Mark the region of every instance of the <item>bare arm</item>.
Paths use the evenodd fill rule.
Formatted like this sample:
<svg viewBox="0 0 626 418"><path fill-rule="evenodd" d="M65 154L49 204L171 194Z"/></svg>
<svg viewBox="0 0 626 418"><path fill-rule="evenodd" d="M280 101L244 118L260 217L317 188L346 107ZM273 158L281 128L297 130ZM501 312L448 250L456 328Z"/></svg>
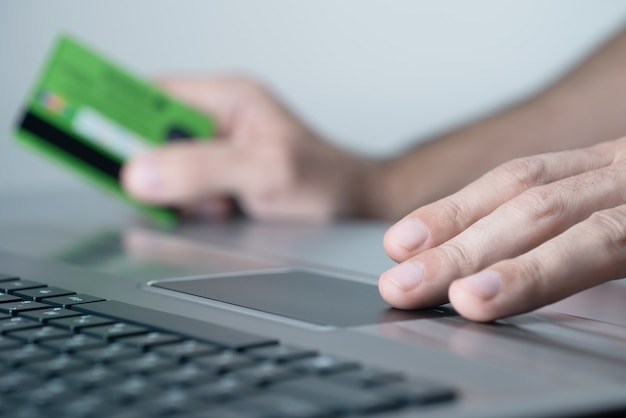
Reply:
<svg viewBox="0 0 626 418"><path fill-rule="evenodd" d="M626 30L624 30L590 56L579 66L556 83L533 98L464 128L414 148L405 153L383 163L385 176L370 198L371 216L392 219L397 219L416 207L442 197L457 190L499 164L516 157L556 150L575 148L617 138L626 134Z"/></svg>
<svg viewBox="0 0 626 418"><path fill-rule="evenodd" d="M242 77L176 77L163 80L163 87L213 116L218 121L219 131L217 141L171 145L135 158L126 165L123 175L124 185L130 193L139 199L158 204L174 205L215 218L229 217L233 212L230 197L234 197L248 216L255 219L275 219L326 220L341 217L400 218L416 207L436 200L462 187L498 164L513 158L547 151L577 147L616 138L626 129L626 29L561 80L531 99L385 161L375 161L337 148L303 123L265 88Z"/></svg>

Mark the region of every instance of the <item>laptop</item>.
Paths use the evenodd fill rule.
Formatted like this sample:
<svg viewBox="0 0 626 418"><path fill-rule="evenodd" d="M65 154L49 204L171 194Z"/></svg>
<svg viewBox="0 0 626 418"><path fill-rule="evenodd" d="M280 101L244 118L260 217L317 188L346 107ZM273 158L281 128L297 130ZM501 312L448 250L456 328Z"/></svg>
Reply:
<svg viewBox="0 0 626 418"><path fill-rule="evenodd" d="M541 310L488 324L473 323L458 316L450 305L412 312L391 309L380 299L375 285L379 273L392 265L382 249L382 236L388 225L382 222L344 221L326 225L256 223L243 219L220 223L188 222L171 231L157 230L117 203L97 193L21 195L3 199L0 224L0 416L17 417L551 417L626 416L626 285L620 281L608 283Z"/></svg>

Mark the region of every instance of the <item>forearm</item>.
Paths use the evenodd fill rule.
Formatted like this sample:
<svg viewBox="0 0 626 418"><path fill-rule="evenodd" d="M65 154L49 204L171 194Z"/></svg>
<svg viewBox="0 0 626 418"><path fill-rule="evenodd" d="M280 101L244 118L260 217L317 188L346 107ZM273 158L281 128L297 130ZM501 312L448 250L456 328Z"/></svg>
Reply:
<svg viewBox="0 0 626 418"><path fill-rule="evenodd" d="M418 146L396 157L382 163L383 179L373 191L371 216L396 220L416 207L437 199L457 190L500 163L516 157L555 150L578 147L619 137L626 133L626 31L624 31L591 56L585 62L552 86L536 96L488 118Z"/></svg>

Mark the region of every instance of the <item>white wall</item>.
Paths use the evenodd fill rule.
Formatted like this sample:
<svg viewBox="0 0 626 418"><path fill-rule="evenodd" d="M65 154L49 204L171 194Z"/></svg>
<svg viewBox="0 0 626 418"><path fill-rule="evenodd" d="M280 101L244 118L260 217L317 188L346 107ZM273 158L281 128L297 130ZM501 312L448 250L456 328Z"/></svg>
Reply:
<svg viewBox="0 0 626 418"><path fill-rule="evenodd" d="M316 0L312 1L278 0L54 0L2 1L0 7L0 191L55 189L79 189L88 187L65 171L14 143L10 130L22 102L53 37L60 31L69 31L145 76L177 72L204 73L230 71L247 72L267 81L308 120L336 142L375 156L395 153L414 141L481 115L525 95L556 77L626 22L626 1L620 0L477 0L469 1L437 0Z"/></svg>

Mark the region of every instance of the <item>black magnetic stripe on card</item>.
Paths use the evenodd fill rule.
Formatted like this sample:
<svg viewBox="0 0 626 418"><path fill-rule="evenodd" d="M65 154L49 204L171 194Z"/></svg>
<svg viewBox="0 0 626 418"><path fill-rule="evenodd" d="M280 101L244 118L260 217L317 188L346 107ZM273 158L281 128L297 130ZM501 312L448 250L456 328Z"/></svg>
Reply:
<svg viewBox="0 0 626 418"><path fill-rule="evenodd" d="M65 132L29 111L26 111L20 125L21 128L72 156L88 164L102 173L118 181L120 177L121 163L101 153L85 144L83 139L75 135Z"/></svg>

